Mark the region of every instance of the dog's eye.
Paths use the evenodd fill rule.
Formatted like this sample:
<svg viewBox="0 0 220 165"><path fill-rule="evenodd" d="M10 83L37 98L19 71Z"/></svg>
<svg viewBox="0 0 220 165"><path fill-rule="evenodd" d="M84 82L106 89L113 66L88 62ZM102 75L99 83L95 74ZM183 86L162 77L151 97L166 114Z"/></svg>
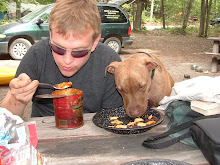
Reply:
<svg viewBox="0 0 220 165"><path fill-rule="evenodd" d="M119 91L120 93L124 93L124 90L120 89Z"/></svg>
<svg viewBox="0 0 220 165"><path fill-rule="evenodd" d="M125 91L121 88L117 88L117 89L119 92L120 93L125 93Z"/></svg>
<svg viewBox="0 0 220 165"><path fill-rule="evenodd" d="M145 88L145 86L141 86L140 85L139 90L144 90Z"/></svg>

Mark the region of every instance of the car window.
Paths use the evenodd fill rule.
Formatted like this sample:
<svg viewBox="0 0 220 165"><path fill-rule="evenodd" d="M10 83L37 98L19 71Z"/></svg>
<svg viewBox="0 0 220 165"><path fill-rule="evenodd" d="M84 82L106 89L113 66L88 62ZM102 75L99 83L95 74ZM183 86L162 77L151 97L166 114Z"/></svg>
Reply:
<svg viewBox="0 0 220 165"><path fill-rule="evenodd" d="M126 17L125 16L118 8L107 6L99 6L99 10L101 17L102 24L103 23L126 23L127 21Z"/></svg>
<svg viewBox="0 0 220 165"><path fill-rule="evenodd" d="M43 23L48 23L49 19L49 14L51 13L47 13L43 14L40 18L45 22Z"/></svg>
<svg viewBox="0 0 220 165"><path fill-rule="evenodd" d="M22 22L25 22L23 23L31 21L33 19L39 15L43 12L48 9L48 6L44 6L44 7L38 9L32 12L21 18Z"/></svg>

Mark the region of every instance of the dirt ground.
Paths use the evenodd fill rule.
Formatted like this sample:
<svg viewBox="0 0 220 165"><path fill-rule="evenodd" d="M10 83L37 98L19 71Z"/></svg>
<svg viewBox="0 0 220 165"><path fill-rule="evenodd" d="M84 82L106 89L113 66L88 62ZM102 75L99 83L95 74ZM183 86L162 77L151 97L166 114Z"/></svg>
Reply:
<svg viewBox="0 0 220 165"><path fill-rule="evenodd" d="M211 61L212 57L210 55L206 55L204 52L212 52L213 41L209 40L205 38L200 38L196 36L170 35L165 34L161 35L137 33L132 33L131 37L133 40L133 44L127 48L123 48L120 55L123 60L127 58L136 52L140 51L144 51L148 53L156 56L162 61L169 72L173 78L175 82L179 82L185 80L184 74L188 74L192 78L199 76L220 76L220 72L216 73L210 73L211 67ZM8 90L8 86L0 86L0 100L2 100ZM195 72L197 71L191 69L191 65L196 65L201 67L208 73L199 72ZM31 108L31 103L27 107L25 112L24 119L30 118L30 112L26 110Z"/></svg>
<svg viewBox="0 0 220 165"><path fill-rule="evenodd" d="M126 48L122 49L120 55L122 59L126 59L133 53L140 51L144 51L154 55L158 57L162 61L169 72L173 78L175 82L177 82L185 80L184 74L188 74L192 78L199 76L219 76L220 72L216 73L211 73L211 64L212 56L206 54L203 52L212 52L213 41L205 38L201 38L196 36L186 35L187 36L179 35L175 35L167 34L161 35L137 33L132 33L133 44ZM202 67L204 72L197 72L191 69L191 65L194 65Z"/></svg>

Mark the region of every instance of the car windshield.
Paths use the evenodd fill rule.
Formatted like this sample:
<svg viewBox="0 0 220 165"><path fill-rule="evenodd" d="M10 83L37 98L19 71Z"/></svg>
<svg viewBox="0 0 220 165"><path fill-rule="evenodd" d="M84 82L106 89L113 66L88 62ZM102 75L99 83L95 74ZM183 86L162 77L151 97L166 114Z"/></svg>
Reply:
<svg viewBox="0 0 220 165"><path fill-rule="evenodd" d="M21 18L21 21L25 23L25 22L29 22L30 21L41 14L43 12L47 9L48 9L48 6L45 6L40 8L36 10L35 10L32 12Z"/></svg>

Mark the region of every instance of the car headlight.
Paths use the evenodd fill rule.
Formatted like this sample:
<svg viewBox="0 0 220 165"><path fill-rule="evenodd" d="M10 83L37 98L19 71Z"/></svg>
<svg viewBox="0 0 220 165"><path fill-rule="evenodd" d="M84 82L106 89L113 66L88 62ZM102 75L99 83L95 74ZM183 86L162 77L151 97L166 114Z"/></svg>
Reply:
<svg viewBox="0 0 220 165"><path fill-rule="evenodd" d="M0 34L0 38L6 38L6 35L2 34Z"/></svg>

